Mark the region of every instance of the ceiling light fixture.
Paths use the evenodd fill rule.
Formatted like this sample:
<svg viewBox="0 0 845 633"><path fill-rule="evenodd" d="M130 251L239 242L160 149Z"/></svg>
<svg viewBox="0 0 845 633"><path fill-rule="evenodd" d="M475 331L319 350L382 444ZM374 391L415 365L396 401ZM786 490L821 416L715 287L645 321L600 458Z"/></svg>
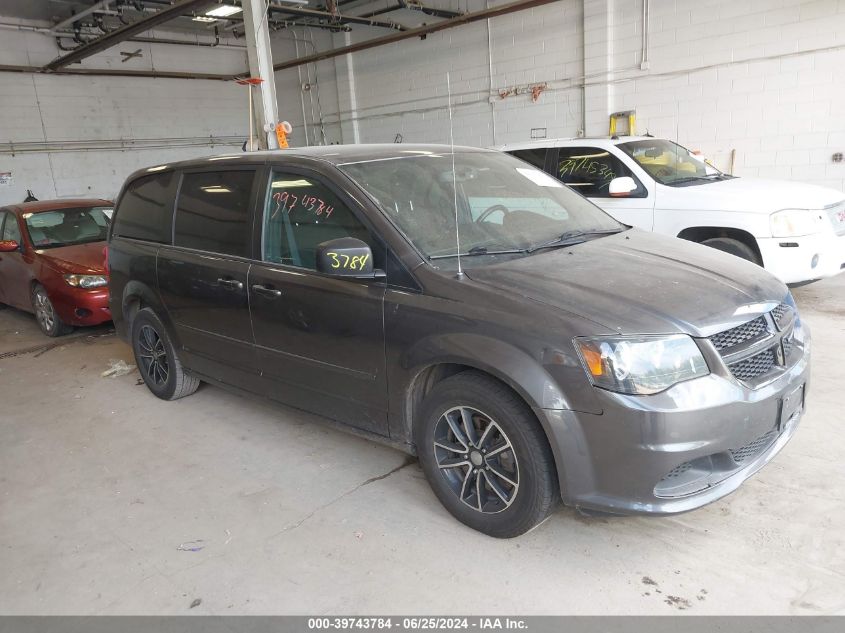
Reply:
<svg viewBox="0 0 845 633"><path fill-rule="evenodd" d="M217 18L224 18L233 15L242 11L242 8L231 5L223 4L207 11L206 11L205 15Z"/></svg>

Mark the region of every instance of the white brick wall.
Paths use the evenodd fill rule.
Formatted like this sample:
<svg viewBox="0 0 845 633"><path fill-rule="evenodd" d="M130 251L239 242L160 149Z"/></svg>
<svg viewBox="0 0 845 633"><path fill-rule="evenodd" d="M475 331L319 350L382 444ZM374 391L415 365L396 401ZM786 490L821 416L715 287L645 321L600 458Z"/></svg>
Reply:
<svg viewBox="0 0 845 633"><path fill-rule="evenodd" d="M33 142L46 143L58 151L44 152L0 152L0 172L13 172L13 187L0 187L0 205L23 200L29 188L40 198L82 195L113 198L129 173L144 166L224 152L240 151L240 144L225 146L199 145L179 148L166 139L193 139L202 144L201 137L247 136L247 92L233 82L194 80L0 73L0 144ZM139 70L180 71L235 75L247 69L246 50L135 43L129 42L82 61L82 67ZM0 64L41 66L60 54L53 38L36 32L0 29ZM296 72L276 75L280 116L293 124L292 143L305 144L300 83ZM311 90L304 98L311 132L320 131L317 94L333 113L338 109L333 65L329 62L319 68L320 88ZM101 146L116 140L163 139L156 149L63 151L55 146L64 141L92 141ZM293 35L285 31L274 38L274 53L280 60L296 57ZM143 49L143 56L123 63L119 51ZM326 125L328 141L339 142L339 130ZM152 35L185 39L185 33L159 32ZM321 49L329 45L316 34L315 45ZM300 55L312 52L305 43L300 42ZM314 95L313 117L309 98ZM226 43L243 45L243 39ZM303 82L308 82L307 73L303 68Z"/></svg>
<svg viewBox="0 0 845 633"><path fill-rule="evenodd" d="M834 0L650 0L649 70L641 70L642 0L562 0L545 6L354 54L349 58L337 58L275 74L280 116L293 124L293 145L354 141L369 142L392 142L398 133L407 142L449 142L446 71L452 82L455 142L484 146L529 139L532 128L546 128L548 137L605 134L609 112L633 108L637 110L639 131L675 138L727 167L732 149L736 151L736 174L791 178L845 189L845 163L831 163L831 154L845 150L845 2ZM238 85L209 81L0 74L0 142L173 138L246 134L246 94ZM130 170L151 163L212 153L222 148L196 148L0 155L0 171L14 171L15 187L0 189L0 204L19 199L28 187L42 197L81 194L112 196ZM84 61L83 66L235 73L247 67L244 51L137 44L145 56L122 64L118 47ZM273 35L274 59L279 61L386 34L384 29L356 27L349 37L320 30L287 29ZM0 64L43 64L59 54L51 36L0 29ZM487 0L426 0L431 5L473 11L488 5ZM385 15L410 26L433 19L420 13L403 11ZM548 84L535 104L527 91L530 84ZM498 92L514 88L522 93L501 99ZM360 5L347 11L362 14L371 7ZM491 6L507 0L488 0Z"/></svg>
<svg viewBox="0 0 845 633"><path fill-rule="evenodd" d="M92 141L101 146L115 140L187 138L246 134L246 95L238 85L214 81L6 73L0 72L0 144L37 142L55 147L65 141ZM0 153L0 172L13 172L13 187L0 187L0 204L22 201L29 188L41 199L62 196L114 197L128 174L147 165L236 149L204 146L172 148L165 139L157 149L137 149ZM172 70L236 74L247 66L244 51L128 43L83 61L82 67L142 70ZM0 64L43 65L60 54L53 38L39 33L0 29ZM142 49L144 56L122 64L119 51ZM174 35L161 32L161 38Z"/></svg>
<svg viewBox="0 0 845 633"><path fill-rule="evenodd" d="M562 0L547 6L490 20L492 48L487 49L487 22L480 22L386 47L354 53L354 76L358 108L351 109L345 91L338 92L339 114L327 118L345 124L357 118L362 142L391 141L400 133L406 142L443 142L448 140L444 74L451 71L456 142L483 146L528 139L532 128L547 128L549 136L575 136L586 125L586 134L606 134L609 112L636 108L639 131L675 138L688 147L701 150L723 168L728 168L731 150L736 150L735 174L791 178L845 189L845 163L833 164L830 156L845 149L845 3L835 0L650 0L649 70L642 70L642 0ZM543 81L550 85L535 104L524 94L498 100L497 91ZM389 16L409 25L425 17L399 11ZM383 34L379 29L355 29L353 42ZM485 7L485 0L465 0L460 7L471 12ZM351 81L344 64L335 63L338 84ZM454 8L456 3L440 1L433 4ZM582 115L582 83L587 84Z"/></svg>
<svg viewBox="0 0 845 633"><path fill-rule="evenodd" d="M637 108L639 130L674 138L677 130L681 144L701 150L723 168L728 168L730 151L736 149L736 174L791 178L845 189L845 165L831 163L832 153L844 150L845 112L840 104L845 98L845 78L840 71L845 65L845 4L833 0L752 2L712 0L704 8L701 1L652 2L650 26L650 71L627 70L626 76L633 77L634 93L616 96L616 109ZM636 0L614 0L618 5L642 5ZM683 77L690 91L674 83ZM641 25L641 15L631 14L630 19ZM632 40L631 51L639 51L640 43ZM675 113L661 106L676 103Z"/></svg>

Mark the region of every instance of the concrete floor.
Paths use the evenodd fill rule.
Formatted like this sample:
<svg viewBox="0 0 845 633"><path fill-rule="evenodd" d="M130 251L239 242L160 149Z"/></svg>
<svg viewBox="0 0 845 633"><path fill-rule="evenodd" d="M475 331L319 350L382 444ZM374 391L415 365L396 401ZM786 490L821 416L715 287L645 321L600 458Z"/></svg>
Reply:
<svg viewBox="0 0 845 633"><path fill-rule="evenodd" d="M513 541L495 541L460 525L436 502L416 464L397 452L315 423L308 415L237 396L206 385L195 396L170 404L152 397L134 373L116 378L101 378L111 358L132 362L130 348L107 333L107 328L83 331L48 350L31 348L46 343L29 315L6 309L0 315L0 614L186 614L457 613L480 614L824 614L845 613L845 447L842 364L845 354L845 276L794 291L815 338L814 379L802 428L778 458L732 496L699 511L672 518L585 519L564 508L534 532ZM30 352L3 357L4 352L24 349Z"/></svg>

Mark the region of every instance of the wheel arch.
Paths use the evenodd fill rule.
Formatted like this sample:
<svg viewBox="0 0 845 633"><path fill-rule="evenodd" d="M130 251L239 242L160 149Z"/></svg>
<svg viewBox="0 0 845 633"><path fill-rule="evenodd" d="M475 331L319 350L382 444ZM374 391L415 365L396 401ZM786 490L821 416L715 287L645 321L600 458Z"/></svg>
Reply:
<svg viewBox="0 0 845 633"><path fill-rule="evenodd" d="M121 299L121 316L115 319L115 326L122 338L128 340L131 334L133 321L140 309L151 308L161 320L172 339L175 335L174 329L167 313L160 301L156 292L146 284L140 281L132 280L125 285Z"/></svg>
<svg viewBox="0 0 845 633"><path fill-rule="evenodd" d="M698 243L714 238L727 238L736 240L746 245L752 249L760 262L764 263L761 251L754 235L747 230L734 227L716 226L697 226L684 228L676 237Z"/></svg>
<svg viewBox="0 0 845 633"><path fill-rule="evenodd" d="M425 398L437 384L449 377L465 371L472 370L484 373L509 388L529 407L541 427L552 450L558 478L563 474L560 449L553 440L555 436L545 416L537 414L539 409L570 409L566 396L545 369L527 353L503 341L483 336L466 334L432 337L414 347L405 358L404 366L410 365L409 378L405 387L401 404L401 433L409 444L413 443L414 418L418 415ZM446 353L445 349L462 350L460 354Z"/></svg>
<svg viewBox="0 0 845 633"><path fill-rule="evenodd" d="M433 363L423 368L417 373L409 386L403 406L403 415L404 433L409 446L416 455L416 447L413 442L413 430L414 418L421 409L425 398L437 384L450 377L466 371L475 371L488 376L506 387L527 404L542 431L551 450L554 475L557 480L561 495L565 498L567 494L568 484L562 450L555 440L555 434L546 417L539 414L535 407L526 398L523 391L513 386L511 382L503 379L495 372L491 372L471 364L450 362Z"/></svg>

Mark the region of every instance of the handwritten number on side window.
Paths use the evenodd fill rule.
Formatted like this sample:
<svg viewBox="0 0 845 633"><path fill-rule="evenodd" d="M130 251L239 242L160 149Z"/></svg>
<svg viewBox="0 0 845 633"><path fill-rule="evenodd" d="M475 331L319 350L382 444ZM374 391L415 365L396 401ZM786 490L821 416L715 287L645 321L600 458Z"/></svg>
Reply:
<svg viewBox="0 0 845 633"><path fill-rule="evenodd" d="M279 212L283 210L289 214L299 205L299 208L314 212L318 216L324 215L328 219L332 214L335 208L328 204L323 200L316 196L307 196L300 197L286 191L273 193L273 199L276 203L276 207L271 216L274 219Z"/></svg>
<svg viewBox="0 0 845 633"><path fill-rule="evenodd" d="M597 175L605 181L611 181L615 176L609 165L586 158L571 158L560 162L559 167L559 174L561 177L570 176L588 176Z"/></svg>

